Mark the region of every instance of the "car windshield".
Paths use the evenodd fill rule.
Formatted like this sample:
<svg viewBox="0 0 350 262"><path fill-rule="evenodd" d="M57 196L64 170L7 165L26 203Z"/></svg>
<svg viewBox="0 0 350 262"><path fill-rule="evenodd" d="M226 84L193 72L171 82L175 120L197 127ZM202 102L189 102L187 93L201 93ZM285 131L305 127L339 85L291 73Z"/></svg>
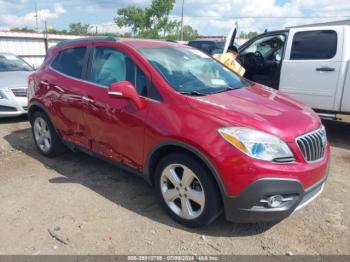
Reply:
<svg viewBox="0 0 350 262"><path fill-rule="evenodd" d="M222 92L243 87L248 85L248 82L234 73L217 61L200 51L195 49L183 47L168 47L166 48L140 48L139 50L143 55L174 89L179 92L195 95L204 95Z"/></svg>
<svg viewBox="0 0 350 262"><path fill-rule="evenodd" d="M6 54L0 54L0 72L15 71L32 71L33 69L32 67L23 60L14 55Z"/></svg>

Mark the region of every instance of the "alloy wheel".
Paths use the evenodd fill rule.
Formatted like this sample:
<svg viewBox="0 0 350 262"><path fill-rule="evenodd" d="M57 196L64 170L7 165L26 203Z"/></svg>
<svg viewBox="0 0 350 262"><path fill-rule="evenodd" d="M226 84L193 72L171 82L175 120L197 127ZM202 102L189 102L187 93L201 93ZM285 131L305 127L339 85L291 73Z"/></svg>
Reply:
<svg viewBox="0 0 350 262"><path fill-rule="evenodd" d="M161 192L164 200L170 209L177 215L184 219L189 220L195 219L201 215L204 209L205 205L205 195L202 184L198 178L192 170L185 166L180 164L171 164L164 169L161 175L161 179L160 184Z"/></svg>
<svg viewBox="0 0 350 262"><path fill-rule="evenodd" d="M51 149L51 135L49 127L46 121L41 117L37 117L34 122L34 136L37 144L42 151L46 153L47 152Z"/></svg>

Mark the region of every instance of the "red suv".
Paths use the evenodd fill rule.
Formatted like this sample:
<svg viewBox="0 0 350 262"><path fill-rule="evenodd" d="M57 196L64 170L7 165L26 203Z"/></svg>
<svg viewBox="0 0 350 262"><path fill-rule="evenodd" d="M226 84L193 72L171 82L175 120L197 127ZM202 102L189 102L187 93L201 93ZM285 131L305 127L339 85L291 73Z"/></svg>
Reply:
<svg viewBox="0 0 350 262"><path fill-rule="evenodd" d="M228 221L251 222L281 220L308 203L321 193L328 173L330 150L325 131L317 115L308 107L288 96L267 87L256 84L240 77L206 54L194 48L164 41L138 40L107 38L94 38L62 42L50 50L41 68L29 77L29 115L35 143L41 154L50 157L58 156L68 148L74 151L78 150L105 159L135 172L153 185L165 209L173 219L186 226L197 227L209 224L224 210Z"/></svg>

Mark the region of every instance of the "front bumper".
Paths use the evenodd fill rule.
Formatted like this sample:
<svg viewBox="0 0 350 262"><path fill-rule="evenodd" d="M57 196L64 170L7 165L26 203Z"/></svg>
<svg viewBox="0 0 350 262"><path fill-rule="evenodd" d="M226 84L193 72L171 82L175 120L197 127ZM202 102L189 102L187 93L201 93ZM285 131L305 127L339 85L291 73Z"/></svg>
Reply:
<svg viewBox="0 0 350 262"><path fill-rule="evenodd" d="M327 171L327 175L320 181L308 189L304 190L302 184L297 180L291 179L266 178L257 180L247 188L237 197L227 197L224 199L225 207L225 212L227 220L239 223L250 223L274 221L278 221L287 217L295 211L305 206L317 197L322 191L328 175ZM281 206L274 208L267 206L264 200L273 195L281 195L289 200L283 203Z"/></svg>
<svg viewBox="0 0 350 262"><path fill-rule="evenodd" d="M13 117L25 114L27 113L28 105L28 101L27 97L17 97L13 94L11 90L7 90L4 92L6 96L6 99L0 99L0 118L5 117Z"/></svg>

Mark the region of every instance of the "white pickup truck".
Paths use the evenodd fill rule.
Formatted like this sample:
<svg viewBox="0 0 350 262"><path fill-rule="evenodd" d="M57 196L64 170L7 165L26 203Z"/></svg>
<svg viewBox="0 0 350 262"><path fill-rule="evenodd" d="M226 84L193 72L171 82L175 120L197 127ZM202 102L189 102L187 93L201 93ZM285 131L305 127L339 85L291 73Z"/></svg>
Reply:
<svg viewBox="0 0 350 262"><path fill-rule="evenodd" d="M292 27L283 30L263 33L243 44L239 49L239 54L238 61L247 69L245 77L251 80L285 92L315 109L323 118L337 119L337 114L350 114L350 20L302 26Z"/></svg>

